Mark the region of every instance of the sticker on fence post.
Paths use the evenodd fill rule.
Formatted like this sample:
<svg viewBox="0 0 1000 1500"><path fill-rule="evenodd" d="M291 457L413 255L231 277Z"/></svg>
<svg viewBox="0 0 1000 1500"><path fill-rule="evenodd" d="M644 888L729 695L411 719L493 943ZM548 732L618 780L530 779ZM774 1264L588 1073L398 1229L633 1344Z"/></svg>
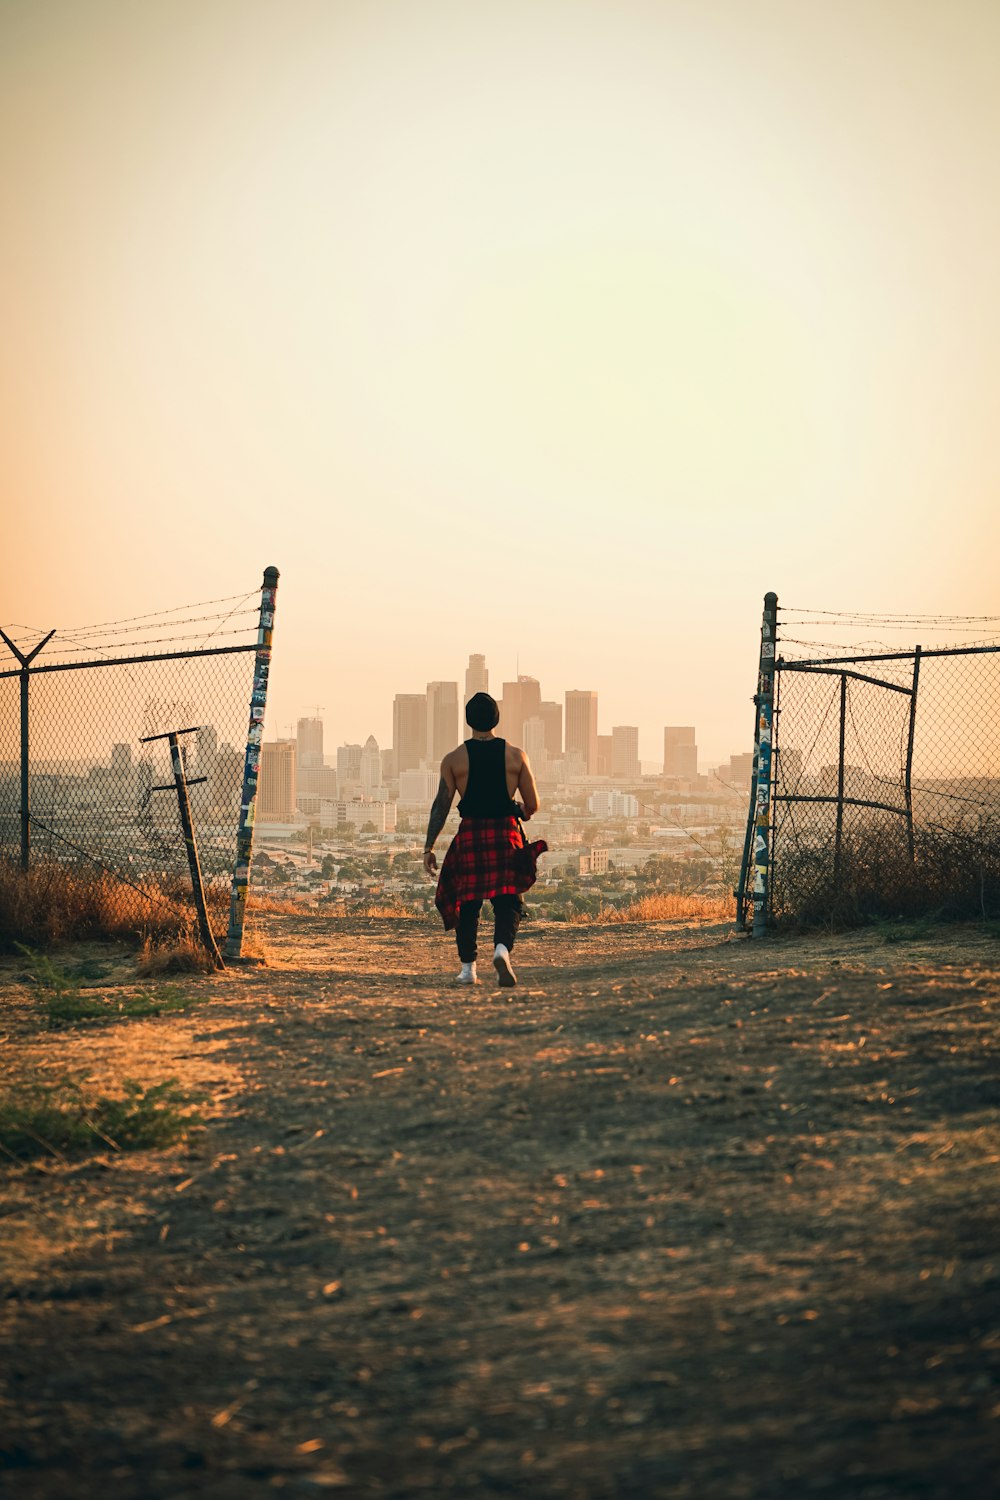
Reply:
<svg viewBox="0 0 1000 1500"><path fill-rule="evenodd" d="M268 567L264 572L247 736L236 851L231 894L229 923L224 956L227 961L242 959L242 947L250 874L262 738L270 667L277 585L279 573L276 567Z"/></svg>
<svg viewBox="0 0 1000 1500"><path fill-rule="evenodd" d="M758 760L755 803L753 810L754 829L753 850L753 915L752 936L759 937L765 933L768 894L770 818L775 653L777 625L777 595L771 592L765 595L762 621L757 700L758 714L757 740L758 744Z"/></svg>

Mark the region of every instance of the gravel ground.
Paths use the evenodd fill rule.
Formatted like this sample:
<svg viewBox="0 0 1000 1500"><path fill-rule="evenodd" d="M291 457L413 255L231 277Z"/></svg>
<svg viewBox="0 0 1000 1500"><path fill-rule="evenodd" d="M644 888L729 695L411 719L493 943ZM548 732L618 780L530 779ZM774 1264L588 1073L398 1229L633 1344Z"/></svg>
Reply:
<svg viewBox="0 0 1000 1500"><path fill-rule="evenodd" d="M2 1184L0 1470L11 1495L49 1500L243 1500L280 1491L400 1497L429 1494L792 1500L807 1496L957 1500L994 1494L1000 1454L1000 1084L997 1073L1000 944L980 929L952 929L891 943L873 934L747 942L718 925L526 926L517 950L518 989L456 991L451 942L418 922L284 918L271 918L269 967L180 981L199 1004L174 1016L46 1031L18 960L0 962L3 1085L75 1071L101 1090L174 1078L200 1094L202 1122L181 1146L6 1167ZM124 951L92 947L62 957L88 960L95 994L137 986Z"/></svg>

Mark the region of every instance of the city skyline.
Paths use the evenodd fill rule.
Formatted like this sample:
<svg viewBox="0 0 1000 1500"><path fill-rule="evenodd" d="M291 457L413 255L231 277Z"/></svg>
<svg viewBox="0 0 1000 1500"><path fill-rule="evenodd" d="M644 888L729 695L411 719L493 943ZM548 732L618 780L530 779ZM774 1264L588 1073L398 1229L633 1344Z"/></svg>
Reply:
<svg viewBox="0 0 1000 1500"><path fill-rule="evenodd" d="M528 673L520 673L494 694L502 715L495 733L516 742L538 761L539 748L551 757L574 749L583 753L587 774L638 775L641 764L665 766L668 762L665 748L666 736L679 734L694 746L694 731L662 725L655 729L635 723L609 725L604 731L599 689L566 688L560 701L542 697L543 684ZM264 734L270 742L298 737L296 728L322 722L325 761L331 765L337 749L360 745L372 734L382 749L403 749L396 772L415 768L422 763L437 764L445 753L470 735L463 715L470 682L475 691L487 690L478 685L491 674L486 653L469 653L466 669L453 680L439 679L428 681L425 691L396 691L391 701L388 718L391 728L384 738L374 727L345 734L327 733L328 718L303 714L282 729L272 725L270 709ZM449 689L447 710L454 719L456 735L432 754L433 732L428 723L428 697L442 688ZM712 758L700 753L694 767L687 760L676 774L697 774L698 764L722 764L752 748L752 733L749 745L736 745ZM574 727L570 738L564 706L571 702L580 706L582 730ZM659 755L642 753L642 745L659 746ZM599 768L599 741L603 741L604 765ZM552 734L557 734L561 749L556 752ZM421 744L427 745L425 754L416 753ZM533 720L538 727L525 732Z"/></svg>

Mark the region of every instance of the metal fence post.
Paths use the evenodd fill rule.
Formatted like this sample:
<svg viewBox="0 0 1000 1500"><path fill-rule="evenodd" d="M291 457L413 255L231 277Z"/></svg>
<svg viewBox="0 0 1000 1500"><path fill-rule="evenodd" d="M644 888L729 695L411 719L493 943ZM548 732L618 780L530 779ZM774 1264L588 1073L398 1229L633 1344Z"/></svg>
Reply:
<svg viewBox="0 0 1000 1500"><path fill-rule="evenodd" d="M839 898L840 891L845 782L845 745L846 723L847 679L846 673L841 673L840 686L839 740L838 761L838 783L836 807L836 816L833 881L836 893Z"/></svg>
<svg viewBox="0 0 1000 1500"><path fill-rule="evenodd" d="M918 643L915 648L908 733L904 788L906 808L909 856L912 863L916 861L912 797L912 768L914 748L917 697L922 649Z"/></svg>
<svg viewBox="0 0 1000 1500"><path fill-rule="evenodd" d="M279 570L271 565L264 572L244 768L236 851L231 893L229 923L224 954L226 961L241 960L242 947L250 874L258 780L269 674Z"/></svg>
<svg viewBox="0 0 1000 1500"><path fill-rule="evenodd" d="M758 715L758 759L754 819L753 937L763 937L766 927L769 869L769 840L774 680L777 622L777 594L770 592L765 595L762 622L757 695Z"/></svg>
<svg viewBox="0 0 1000 1500"><path fill-rule="evenodd" d="M187 855L193 895L202 943L216 967L222 969L224 965L212 932L205 899L203 883L188 793L188 786L206 782L206 777L188 779L179 740L179 735L199 732L200 725L161 734L143 737L139 743L150 743L164 738L168 740L174 784L177 796L183 839ZM150 787L151 791L170 790L167 786Z"/></svg>
<svg viewBox="0 0 1000 1500"><path fill-rule="evenodd" d="M30 864L30 770L29 703L30 664L55 633L53 628L31 652L25 656L1 629L0 635L21 664L20 676L20 868L26 872Z"/></svg>

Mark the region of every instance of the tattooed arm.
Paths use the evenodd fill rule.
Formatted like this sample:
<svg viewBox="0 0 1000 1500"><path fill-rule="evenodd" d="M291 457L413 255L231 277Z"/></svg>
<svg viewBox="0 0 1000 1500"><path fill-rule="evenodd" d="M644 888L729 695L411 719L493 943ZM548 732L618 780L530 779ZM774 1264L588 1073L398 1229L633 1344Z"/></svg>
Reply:
<svg viewBox="0 0 1000 1500"><path fill-rule="evenodd" d="M456 784L449 757L445 757L441 766L441 776L437 793L430 812L423 859L425 871L432 876L437 871L437 860L433 852L433 845L445 824L456 792Z"/></svg>

